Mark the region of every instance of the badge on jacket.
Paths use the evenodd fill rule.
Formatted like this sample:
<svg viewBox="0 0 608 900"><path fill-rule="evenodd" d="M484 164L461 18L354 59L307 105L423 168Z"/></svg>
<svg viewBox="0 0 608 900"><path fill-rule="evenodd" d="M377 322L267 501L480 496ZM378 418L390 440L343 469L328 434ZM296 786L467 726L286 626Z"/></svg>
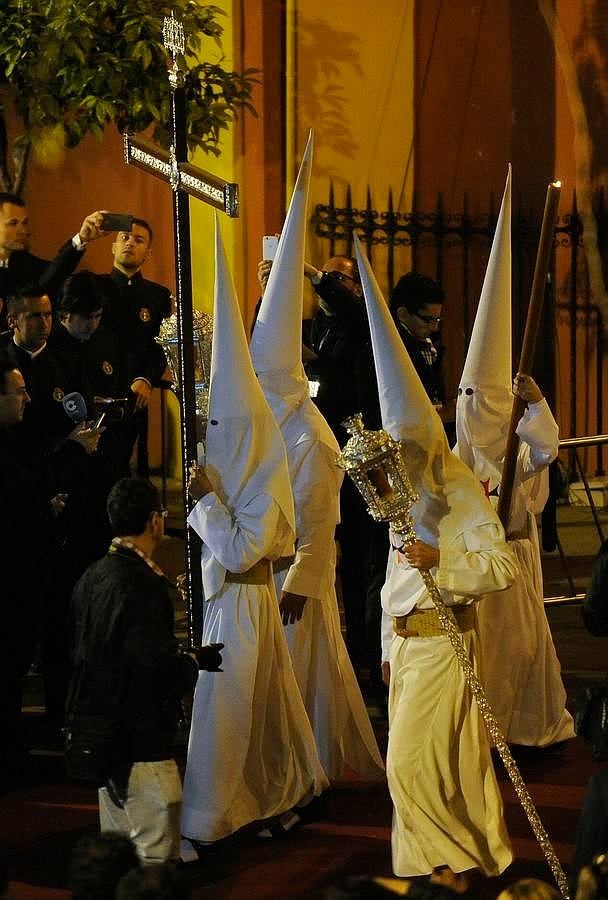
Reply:
<svg viewBox="0 0 608 900"><path fill-rule="evenodd" d="M102 361L102 369L104 373L104 374L109 375L113 374L113 367L111 363L107 360Z"/></svg>
<svg viewBox="0 0 608 900"><path fill-rule="evenodd" d="M149 309L145 307L141 307L139 313L140 320L143 322L147 322L150 321L151 315Z"/></svg>
<svg viewBox="0 0 608 900"><path fill-rule="evenodd" d="M64 391L59 387L54 387L52 395L54 400L58 402L62 401L64 397Z"/></svg>

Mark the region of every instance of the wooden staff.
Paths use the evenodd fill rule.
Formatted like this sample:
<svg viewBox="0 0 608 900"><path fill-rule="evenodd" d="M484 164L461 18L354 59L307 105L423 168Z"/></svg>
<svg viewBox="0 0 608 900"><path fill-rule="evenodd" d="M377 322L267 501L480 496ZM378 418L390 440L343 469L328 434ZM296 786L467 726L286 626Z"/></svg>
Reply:
<svg viewBox="0 0 608 900"><path fill-rule="evenodd" d="M531 374L539 329L546 282L552 250L561 186L560 181L548 185L536 263L519 364L517 371L523 374ZM526 405L525 401L515 395L513 404L507 440L497 512L506 533L511 506L516 463L519 446L519 438L515 432Z"/></svg>

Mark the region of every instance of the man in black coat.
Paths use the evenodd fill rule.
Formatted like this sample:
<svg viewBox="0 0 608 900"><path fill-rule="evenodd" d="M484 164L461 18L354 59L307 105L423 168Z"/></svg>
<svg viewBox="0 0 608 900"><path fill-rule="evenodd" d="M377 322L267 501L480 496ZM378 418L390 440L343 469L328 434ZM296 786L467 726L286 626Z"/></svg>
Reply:
<svg viewBox="0 0 608 900"><path fill-rule="evenodd" d="M104 787L99 790L101 831L122 831L132 835L141 861L158 864L179 857L182 784L173 756L179 697L195 688L199 668L219 669L221 644L181 653L173 634L173 609L164 574L151 559L164 534L164 514L157 489L144 478L119 480L108 497L108 512L115 536L107 555L87 569L74 590L72 608L74 623L74 674L67 709L68 728L78 729L77 712L91 712L115 724L115 759L109 764Z"/></svg>
<svg viewBox="0 0 608 900"><path fill-rule="evenodd" d="M27 209L23 200L14 194L0 192L0 332L5 331L7 326L6 302L8 297L27 284L35 284L53 299L62 282L79 264L87 243L106 234L102 229L103 213L96 211L85 218L77 234L62 245L54 259L50 261L35 256L29 250L30 227Z"/></svg>
<svg viewBox="0 0 608 900"><path fill-rule="evenodd" d="M66 278L60 291L56 319L48 339L48 348L72 359L74 366L82 370L94 399L94 410L89 411L92 418L104 412L103 429L98 451L90 461L86 490L86 502L82 511L86 522L75 529L82 551L72 550L71 556L83 561L69 589L70 594L76 578L80 576L88 564L104 554L111 538L106 510L106 502L109 491L118 480L129 475L130 446L128 442L128 431L124 421L126 385L122 352L116 337L104 328L102 320L105 301L103 277L83 270ZM82 540L82 534L86 535L86 552Z"/></svg>
<svg viewBox="0 0 608 900"><path fill-rule="evenodd" d="M80 477L86 463L86 453L94 450L100 435L93 430L77 427L52 455L42 458L22 434L20 427L29 398L23 377L5 353L0 356L0 491L4 512L4 522L0 544L0 568L3 580L3 605L0 649L0 783L9 784L24 774L25 754L21 732L21 696L23 680L30 666L41 631L42 617L53 592L54 523L55 515L60 515L62 502L57 493Z"/></svg>
<svg viewBox="0 0 608 900"><path fill-rule="evenodd" d="M143 219L134 218L131 232L118 232L112 247L114 267L109 275L104 276L107 296L104 312L104 326L117 337L123 352L125 363L125 375L134 410L139 415L132 419L131 436L131 448L139 432L141 450L138 461L138 473L147 475L147 455L145 451L147 431L147 409L153 387L158 386L167 367L166 355L156 340L163 319L172 314L172 294L166 287L144 278L140 270L150 257L153 237L150 225Z"/></svg>
<svg viewBox="0 0 608 900"><path fill-rule="evenodd" d="M72 392L78 392L82 394L92 415L92 397L81 360L48 346L52 323L52 310L49 296L35 285L23 287L8 299L8 321L13 333L7 333L0 338L0 348L5 350L22 373L32 402L27 407L24 418L23 429L42 454L53 451L72 429L74 423L64 410L62 401L65 395Z"/></svg>

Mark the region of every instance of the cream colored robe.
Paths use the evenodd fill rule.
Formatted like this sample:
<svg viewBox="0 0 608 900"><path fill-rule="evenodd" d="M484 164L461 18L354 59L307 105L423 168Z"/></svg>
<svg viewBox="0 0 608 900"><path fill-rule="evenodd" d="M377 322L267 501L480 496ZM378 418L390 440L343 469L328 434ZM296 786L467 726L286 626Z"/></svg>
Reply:
<svg viewBox="0 0 608 900"><path fill-rule="evenodd" d="M556 457L558 448L558 427L545 400L528 408L516 430L521 439L516 466L514 492L507 537L518 561L519 573L513 585L504 592L485 595L478 605L478 627L480 640L482 680L507 740L512 743L540 747L574 737L573 719L565 708L566 694L561 677L561 671L543 605L542 569L535 515L541 512L548 498L547 466Z"/></svg>
<svg viewBox="0 0 608 900"><path fill-rule="evenodd" d="M265 585L226 583L205 603L203 643L224 642L222 673L200 672L195 694L184 786L182 835L207 843L224 837L250 822L281 814L312 792L318 795L329 784L318 758L314 738L294 676L272 581ZM196 504L187 520L203 540L203 556L212 554L228 572L245 572L260 560L276 558L283 550L291 532L276 502L266 494L257 495L234 518L215 494L209 493Z"/></svg>
<svg viewBox="0 0 608 900"><path fill-rule="evenodd" d="M383 619L383 658L390 660L389 731L387 778L394 809L392 833L393 871L400 876L409 877L428 874L437 866L448 866L457 873L477 866L487 875L499 874L511 863L512 854L503 818L501 797L494 772L483 721L447 636L403 639L391 633L392 616L405 614L413 609L434 607L418 571L410 567L400 550L400 537L392 535L386 583L382 591ZM471 603L474 597L491 589L507 588L515 576L515 564L497 520L478 524L454 535L441 548L440 571L433 571L446 604ZM476 638L474 630L464 634L465 646L474 665Z"/></svg>
<svg viewBox="0 0 608 900"><path fill-rule="evenodd" d="M384 768L362 695L342 636L335 587L335 527L339 520L339 493L343 474L336 464L336 452L320 441L303 435L288 451L288 462L296 513L296 552L291 566L275 573L277 597L283 590L308 597L302 620L284 627L297 680L314 733L321 762L330 780L340 779L346 764L362 778L372 780L382 777Z"/></svg>

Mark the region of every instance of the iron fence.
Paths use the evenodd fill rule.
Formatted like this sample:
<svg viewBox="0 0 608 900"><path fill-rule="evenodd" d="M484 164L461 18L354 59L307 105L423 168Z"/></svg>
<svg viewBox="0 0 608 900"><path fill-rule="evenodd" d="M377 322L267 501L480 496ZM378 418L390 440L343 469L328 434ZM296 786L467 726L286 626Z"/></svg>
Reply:
<svg viewBox="0 0 608 900"><path fill-rule="evenodd" d="M332 184L327 203L316 205L312 220L316 235L328 244L327 256L353 254L353 232L361 239L381 281L391 290L403 271L399 271L400 248L409 248L411 268L432 276L443 286L447 300L444 315L448 391L455 392L465 356L498 215L493 196L488 199L488 213L471 215L466 193L461 213L446 212L441 194L433 211L396 212L390 190L384 212L374 208L369 190L365 208L354 208L350 188L346 188L343 206L337 205ZM558 414L562 435L603 433L606 419L603 402L606 367L602 343L603 324L600 312L591 295L584 256L583 228L574 193L569 211L560 217L556 226L551 277L534 374ZM512 218L513 360L519 359L541 222L526 219L521 203ZM598 191L595 202L599 251L603 258L608 250L608 216L603 191ZM603 444L588 449L583 467L597 475L604 475Z"/></svg>

